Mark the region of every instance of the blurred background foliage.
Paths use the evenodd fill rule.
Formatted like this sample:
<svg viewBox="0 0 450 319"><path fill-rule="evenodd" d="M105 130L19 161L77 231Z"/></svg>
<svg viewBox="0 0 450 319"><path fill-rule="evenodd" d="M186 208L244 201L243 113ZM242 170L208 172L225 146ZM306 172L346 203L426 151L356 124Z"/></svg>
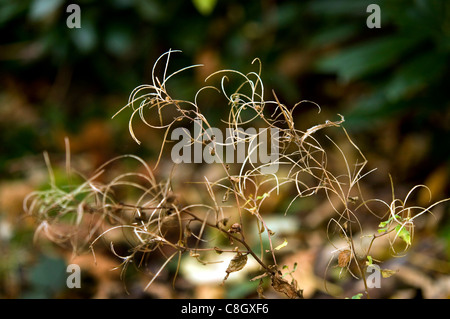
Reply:
<svg viewBox="0 0 450 319"><path fill-rule="evenodd" d="M66 25L68 0L32 0L14 1L0 0L0 177L0 251L3 257L0 263L0 297L58 296L62 289L59 271L63 269L58 251L48 247L45 251L31 246L33 225L22 220L22 200L29 191L46 183L46 169L41 155L44 149L63 160L65 135L70 138L72 152L81 170L92 170L116 154L132 153L143 156L153 156L161 145L152 143L153 132L141 133L145 147L140 147L132 141L127 131L127 116L110 119L117 110L127 103L128 94L139 84L150 82L152 66L157 57L171 48L184 51L172 58L170 68L174 70L191 64L202 63L205 67L177 75L171 83L171 89L178 98L192 98L207 74L222 68L235 68L245 73L256 69L250 64L255 57L262 59L263 75L268 99L272 88L283 103L291 105L303 99L317 102L322 108L319 123L339 113L345 115L345 125L368 158L371 167L379 167L381 177L369 179L373 189L389 193L388 173L392 174L396 185L402 190L423 182L431 188L435 200L449 196L450 146L450 112L447 81L450 75L450 2L445 0L372 0L238 1L194 0L190 1L136 0L75 1L81 7L81 29L69 29ZM368 29L366 7L372 3L380 4L381 11L381 28ZM450 223L447 209L434 230L448 247L450 242ZM48 275L44 269L56 274L55 283L47 287L41 279ZM314 113L314 120L304 117L305 123L316 123L318 115Z"/></svg>

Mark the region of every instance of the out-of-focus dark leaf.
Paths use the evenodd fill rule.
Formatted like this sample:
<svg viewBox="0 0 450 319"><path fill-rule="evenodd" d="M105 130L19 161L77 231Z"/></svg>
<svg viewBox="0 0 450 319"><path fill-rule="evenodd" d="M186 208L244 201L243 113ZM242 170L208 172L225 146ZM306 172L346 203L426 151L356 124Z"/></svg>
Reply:
<svg viewBox="0 0 450 319"><path fill-rule="evenodd" d="M35 0L31 2L30 12L29 13L30 19L36 21L45 19L54 12L58 9L63 2L63 0Z"/></svg>
<svg viewBox="0 0 450 319"><path fill-rule="evenodd" d="M335 72L341 80L345 82L362 78L363 77L380 71L393 64L401 62L401 56L420 43L423 39L420 37L407 37L403 35L393 35L365 42L343 50L320 61L317 65L317 70L323 72Z"/></svg>
<svg viewBox="0 0 450 319"><path fill-rule="evenodd" d="M158 22L163 21L167 14L168 14L164 9L160 3L156 1L139 0L137 1L136 2L136 13L145 21Z"/></svg>
<svg viewBox="0 0 450 319"><path fill-rule="evenodd" d="M107 31L105 39L105 45L108 52L116 56L121 56L130 51L132 46L133 40L132 38L133 36L131 32L122 26L112 28Z"/></svg>
<svg viewBox="0 0 450 319"><path fill-rule="evenodd" d="M345 117L348 126L353 129L366 129L370 127L374 127L382 121L394 117L409 107L409 104L402 101L395 103L389 103L383 92L377 91L372 94L364 95L358 100L348 112Z"/></svg>
<svg viewBox="0 0 450 319"><path fill-rule="evenodd" d="M98 40L95 27L92 22L92 20L84 21L81 28L71 30L70 34L72 38L74 43L80 52L87 53L91 52L96 47Z"/></svg>
<svg viewBox="0 0 450 319"><path fill-rule="evenodd" d="M7 22L8 22L18 16L22 13L27 9L27 5L25 2L7 1L3 1L0 5L0 26Z"/></svg>
<svg viewBox="0 0 450 319"><path fill-rule="evenodd" d="M387 98L392 101L405 97L405 95L410 94L427 86L433 84L433 81L438 81L443 73L446 69L447 62L448 57L445 55L437 54L431 51L418 56L401 66L395 73L392 79L388 81L385 90Z"/></svg>
<svg viewBox="0 0 450 319"><path fill-rule="evenodd" d="M56 293L65 287L67 278L66 267L65 263L63 259L51 257L44 255L42 255L40 259L36 265L31 269L29 274L32 287L32 291L37 291L41 294L45 294L47 298L51 298Z"/></svg>
<svg viewBox="0 0 450 319"><path fill-rule="evenodd" d="M333 43L337 43L341 41L347 40L352 37L356 35L359 31L360 25L356 24L345 24L332 28L326 28L322 31L317 32L311 36L310 45L313 46L319 46L328 45Z"/></svg>
<svg viewBox="0 0 450 319"><path fill-rule="evenodd" d="M315 14L330 16L334 16L347 15L359 16L366 15L366 7L370 4L375 2L372 0L360 0L356 1L352 0L320 0L318 1L311 1L308 6L309 11Z"/></svg>

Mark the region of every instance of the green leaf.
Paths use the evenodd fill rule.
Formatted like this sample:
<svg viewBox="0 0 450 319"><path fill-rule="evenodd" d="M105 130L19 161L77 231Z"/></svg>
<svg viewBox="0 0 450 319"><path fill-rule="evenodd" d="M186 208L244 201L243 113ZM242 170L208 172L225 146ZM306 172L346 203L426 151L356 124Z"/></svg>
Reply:
<svg viewBox="0 0 450 319"><path fill-rule="evenodd" d="M399 237L403 240L409 245L411 245L411 235L409 231L403 226L405 225L398 225L395 227L396 233L397 231L398 237Z"/></svg>
<svg viewBox="0 0 450 319"><path fill-rule="evenodd" d="M256 199L259 200L263 199L269 196L269 194L267 193L262 194L264 195L259 196L258 195Z"/></svg>
<svg viewBox="0 0 450 319"><path fill-rule="evenodd" d="M401 219L401 218L397 213L396 216L395 214L393 218L392 215L387 221L381 222L380 222L378 227L383 228L389 225L394 218L395 217L397 219Z"/></svg>
<svg viewBox="0 0 450 319"><path fill-rule="evenodd" d="M380 222L380 223L378 227L383 227L383 228L387 226L389 222L390 221L383 221L385 222Z"/></svg>
<svg viewBox="0 0 450 319"><path fill-rule="evenodd" d="M192 0L193 3L197 10L203 15L209 15L213 10L216 4L217 0Z"/></svg>
<svg viewBox="0 0 450 319"><path fill-rule="evenodd" d="M275 250L279 250L286 246L287 246L288 243L286 239L284 239L284 242L276 247L275 246Z"/></svg>
<svg viewBox="0 0 450 319"><path fill-rule="evenodd" d="M362 293L359 293L351 297L351 299L361 299L363 295ZM348 297L344 299L350 299Z"/></svg>
<svg viewBox="0 0 450 319"><path fill-rule="evenodd" d="M293 273L296 271L298 264L296 261L293 266L293 270L291 271L289 271L289 267L290 266L285 265L281 268L286 269L288 270L287 272L283 274L281 278L285 278L284 277Z"/></svg>

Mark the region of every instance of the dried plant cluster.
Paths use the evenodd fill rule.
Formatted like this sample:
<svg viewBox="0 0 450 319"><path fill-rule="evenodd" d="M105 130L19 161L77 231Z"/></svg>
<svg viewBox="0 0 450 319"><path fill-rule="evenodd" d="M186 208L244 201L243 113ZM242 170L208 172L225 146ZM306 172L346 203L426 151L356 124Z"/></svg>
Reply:
<svg viewBox="0 0 450 319"><path fill-rule="evenodd" d="M335 215L328 222L329 241L333 241L333 233L345 239L346 246L335 249L337 266L363 281L368 295L366 267L373 262L371 255L372 242L380 238L389 238L394 253L394 243L402 242L406 250L412 243L416 218L431 213L431 209L443 200L426 207L410 206L407 198L421 185L414 187L404 200L393 197L391 203L378 199L365 199L360 187L360 180L373 171L365 171L367 160L344 129L342 116L333 121L326 121L303 131L295 127L294 110L304 103L321 108L312 102L304 101L291 107L281 104L273 91L273 100L265 100L260 61L256 59L252 63L259 65L259 71L245 74L235 70L221 70L210 75L205 81L212 82L216 79L219 84L200 88L193 101L177 100L167 90L167 82L178 73L198 65L186 67L168 75L169 59L174 51L168 51L157 60L153 69L153 83L139 86L131 93L128 104L117 113L131 111L128 130L135 141L140 143L133 124L136 117L152 129L163 130L164 136L155 169L136 155L124 155L110 160L76 186L61 187L56 185L48 156L45 156L51 179L49 189L32 193L25 200L23 208L39 222L36 234L42 233L55 242L62 244L71 243L75 254L88 247L95 254L96 244L101 240L109 242L111 252L122 260L123 272L131 262L143 267L145 259L163 255L163 261L148 283L148 288L169 263L177 263L175 281L184 254L207 266L207 253L232 254L223 282L233 273L245 268L249 259L253 258L260 265L260 274L251 280L259 281L258 294L263 298L263 285L268 280L274 289L290 298L302 298L301 283L286 278L277 259L277 253L283 246L273 244L281 241L264 218L265 203L271 198L284 194L292 194L285 215L296 200L317 195L333 204ZM171 145L170 134L177 127L191 127L195 121L202 121L202 136L192 138L192 145L199 143L214 156L217 143L208 129L215 125L203 113L198 101L205 90L215 90L227 100L228 117L221 121L229 128L250 127L277 128L277 142L279 146L277 162L259 164L246 159L243 163L225 163L219 157L216 164L223 174L213 180L204 175L202 181L179 181L176 171L180 166L197 164L173 164L173 171L160 181L154 173L162 163L170 162L165 151ZM114 163L123 160L136 160L141 168L132 172L119 173L106 182L109 170ZM127 238L130 248L127 255L116 253L115 242L107 235L118 230ZM329 130L340 130L352 148L352 157L323 132ZM358 215L371 214L379 218L375 233L364 234ZM202 200L193 202L177 189L178 184L189 182L205 196L193 197ZM328 154L331 148L338 153L346 171L336 172L330 170ZM250 143L259 137L261 131L225 140L226 145L236 147L238 143ZM370 245L363 250L355 233L371 238ZM277 173L267 174L260 171L266 165L278 165ZM162 80L156 76L156 67L166 58ZM69 147L67 147L67 174L71 177L75 172L70 163ZM375 202L385 208L375 210L369 206ZM235 88L231 94L227 88L232 81Z"/></svg>

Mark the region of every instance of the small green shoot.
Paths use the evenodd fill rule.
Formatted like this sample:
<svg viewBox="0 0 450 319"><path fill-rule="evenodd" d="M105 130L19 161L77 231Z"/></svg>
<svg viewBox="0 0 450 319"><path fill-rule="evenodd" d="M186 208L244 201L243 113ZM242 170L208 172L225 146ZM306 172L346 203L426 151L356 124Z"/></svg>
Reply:
<svg viewBox="0 0 450 319"><path fill-rule="evenodd" d="M288 275L290 275L292 278L292 274L297 270L298 263L296 262L295 262L292 270L290 272L289 267L290 266L284 265L283 268L285 270L289 270L283 274L281 278L283 278L287 276Z"/></svg>

